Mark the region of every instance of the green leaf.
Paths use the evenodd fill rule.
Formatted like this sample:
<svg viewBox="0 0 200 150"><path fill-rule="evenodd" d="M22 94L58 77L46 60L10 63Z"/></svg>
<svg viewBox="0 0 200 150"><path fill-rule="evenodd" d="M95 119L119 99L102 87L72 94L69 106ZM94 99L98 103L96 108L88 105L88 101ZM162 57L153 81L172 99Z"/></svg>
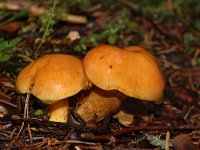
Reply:
<svg viewBox="0 0 200 150"><path fill-rule="evenodd" d="M0 51L2 51L6 50L9 46L8 45L8 41L4 41L0 42Z"/></svg>
<svg viewBox="0 0 200 150"><path fill-rule="evenodd" d="M111 44L115 44L118 38L119 37L115 34L111 34L108 38L108 43Z"/></svg>
<svg viewBox="0 0 200 150"><path fill-rule="evenodd" d="M183 38L184 36L184 42L189 43L196 40L196 38L193 34L187 33L185 34L184 34Z"/></svg>
<svg viewBox="0 0 200 150"><path fill-rule="evenodd" d="M34 115L38 116L43 114L43 110L41 109L37 109L34 113Z"/></svg>
<svg viewBox="0 0 200 150"><path fill-rule="evenodd" d="M135 22L129 22L127 25L127 26L129 30L138 28L139 25Z"/></svg>
<svg viewBox="0 0 200 150"><path fill-rule="evenodd" d="M194 25L193 25L196 30L200 31L200 21L199 20L195 20L197 21L194 21Z"/></svg>
<svg viewBox="0 0 200 150"><path fill-rule="evenodd" d="M4 51L10 48L14 48L12 47L16 46L16 44L22 40L20 39L22 38L18 37L16 38L15 38L9 41L4 41L0 42L0 51Z"/></svg>
<svg viewBox="0 0 200 150"><path fill-rule="evenodd" d="M197 42L198 38L192 34L190 33L185 33L183 36L183 43L185 48L189 51L193 51L194 49L195 48L191 47L191 44Z"/></svg>
<svg viewBox="0 0 200 150"><path fill-rule="evenodd" d="M8 54L0 54L0 62L4 62L10 59L10 55Z"/></svg>
<svg viewBox="0 0 200 150"><path fill-rule="evenodd" d="M85 0L83 1L78 1L80 2L79 7L83 10L85 10L89 8L90 6L91 8L92 2L91 0Z"/></svg>
<svg viewBox="0 0 200 150"><path fill-rule="evenodd" d="M75 51L77 52L81 52L81 47L78 45L77 44L74 48Z"/></svg>
<svg viewBox="0 0 200 150"><path fill-rule="evenodd" d="M20 37L16 37L18 38L15 38L11 40L10 39L9 46L9 47L13 47L17 45L16 44L20 42L22 39Z"/></svg>

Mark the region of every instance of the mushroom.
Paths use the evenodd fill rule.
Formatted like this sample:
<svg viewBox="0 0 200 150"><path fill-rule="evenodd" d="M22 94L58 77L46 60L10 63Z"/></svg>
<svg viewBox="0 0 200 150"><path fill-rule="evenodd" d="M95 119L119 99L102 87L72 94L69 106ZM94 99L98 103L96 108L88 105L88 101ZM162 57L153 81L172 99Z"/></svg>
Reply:
<svg viewBox="0 0 200 150"><path fill-rule="evenodd" d="M126 95L127 96L149 101L153 101L159 104L162 100L165 83L163 75L159 66L158 60L149 52L143 48L135 46L130 46L123 49L108 45L101 45L89 51L86 55L83 61L84 70L89 80L96 86L104 90L116 90ZM84 97L84 101L90 101L90 107L94 110L93 112L85 111L85 115L88 113L96 114L96 107L100 106L96 105L95 98L93 101ZM104 101L104 106L102 103L102 112L104 109L104 107L107 107L106 101ZM85 116L78 115L82 118ZM79 107L76 111L78 112Z"/></svg>
<svg viewBox="0 0 200 150"><path fill-rule="evenodd" d="M78 117L79 118L85 122L88 123L98 122L102 120L108 114L117 112L120 106L122 101L125 97L123 94L115 90L109 90L109 91L101 89L95 86L93 86L88 92L87 94L83 95L77 103L76 105L77 105L75 112Z"/></svg>
<svg viewBox="0 0 200 150"><path fill-rule="evenodd" d="M67 122L68 118L68 100L67 98L76 94L83 89L88 89L89 82L86 77L83 70L82 61L79 59L73 56L65 54L48 54L39 58L24 68L19 74L16 80L16 87L18 92L23 94L26 93L32 94L46 104L50 104L49 107L50 121L63 122Z"/></svg>

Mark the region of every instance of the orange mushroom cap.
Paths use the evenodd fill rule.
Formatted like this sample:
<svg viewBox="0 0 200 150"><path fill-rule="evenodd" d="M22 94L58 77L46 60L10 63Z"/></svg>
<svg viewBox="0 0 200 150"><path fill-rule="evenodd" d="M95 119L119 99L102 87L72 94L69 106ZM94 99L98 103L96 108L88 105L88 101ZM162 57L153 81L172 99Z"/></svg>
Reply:
<svg viewBox="0 0 200 150"><path fill-rule="evenodd" d="M146 100L153 101L157 102L161 100L163 96L163 92L165 84L165 81L159 66L157 59L150 53L146 50L140 47L132 46L122 49L113 46L107 45L103 45L90 50L87 54L84 59L83 63L86 74L90 81L96 85L96 86L101 88L105 90L117 90L123 93L128 96Z"/></svg>
<svg viewBox="0 0 200 150"><path fill-rule="evenodd" d="M85 76L82 65L82 61L79 59L73 56L65 54L48 54L39 58L35 61L30 64L21 71L18 76L16 82L16 87L19 93L31 93L42 101L47 104L51 104L55 102L74 95L80 91L81 90L87 88L89 82Z"/></svg>

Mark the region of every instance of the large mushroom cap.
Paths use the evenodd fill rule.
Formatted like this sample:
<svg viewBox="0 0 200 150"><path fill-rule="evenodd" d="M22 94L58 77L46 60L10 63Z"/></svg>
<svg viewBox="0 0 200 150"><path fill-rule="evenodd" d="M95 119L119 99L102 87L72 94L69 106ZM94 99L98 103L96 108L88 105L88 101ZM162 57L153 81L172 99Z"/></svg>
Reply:
<svg viewBox="0 0 200 150"><path fill-rule="evenodd" d="M84 73L81 60L73 56L65 54L48 54L37 59L37 60L30 64L21 71L18 76L16 82L16 86L17 90L21 93L31 93L41 100L42 101L47 104L50 104L62 99L75 95L77 93L88 86L88 81L85 76Z"/></svg>
<svg viewBox="0 0 200 150"><path fill-rule="evenodd" d="M155 57L150 53L146 50L140 47L132 46L122 49L113 46L107 45L103 45L89 51L85 57L83 63L86 74L90 81L94 83L97 86L105 90L118 90L128 96L146 100L153 101L159 101L162 99L165 82L162 74L160 70L159 65Z"/></svg>

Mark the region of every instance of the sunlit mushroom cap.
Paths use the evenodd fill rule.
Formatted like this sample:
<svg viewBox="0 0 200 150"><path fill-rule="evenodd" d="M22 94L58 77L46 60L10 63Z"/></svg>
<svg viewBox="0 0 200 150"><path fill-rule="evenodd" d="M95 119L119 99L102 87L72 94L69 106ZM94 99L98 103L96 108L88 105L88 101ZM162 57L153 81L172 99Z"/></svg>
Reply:
<svg viewBox="0 0 200 150"><path fill-rule="evenodd" d="M158 63L157 59L150 53L146 50L140 47L132 46L122 49L113 46L107 45L103 45L89 51L85 57L83 63L86 74L90 81L94 83L97 86L105 90L117 90L123 93L128 96L146 100L153 101L159 101L162 99L165 82Z"/></svg>
<svg viewBox="0 0 200 150"><path fill-rule="evenodd" d="M19 74L16 81L16 87L19 93L31 93L42 101L47 104L50 104L62 99L72 96L79 92L81 90L87 88L88 84L88 81L84 73L81 60L73 56L65 54L49 54L41 57L36 60L23 69Z"/></svg>

